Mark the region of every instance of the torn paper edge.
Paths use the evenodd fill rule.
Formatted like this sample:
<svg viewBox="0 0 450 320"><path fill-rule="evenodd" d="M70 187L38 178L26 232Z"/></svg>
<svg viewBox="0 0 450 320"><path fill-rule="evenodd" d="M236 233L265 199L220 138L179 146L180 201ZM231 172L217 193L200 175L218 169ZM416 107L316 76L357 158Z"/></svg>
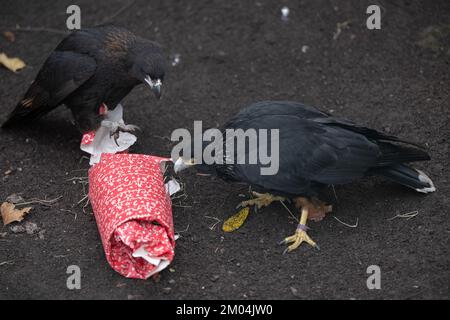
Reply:
<svg viewBox="0 0 450 320"><path fill-rule="evenodd" d="M103 153L111 153L113 154L125 151L131 147L137 140L136 136L128 132L120 132L117 141L117 145L111 134L118 127L126 125L123 119L123 108L121 104L118 104L115 109L107 111L99 129L95 132L94 139L91 143L79 145L81 150L91 154L90 163L91 166L99 162Z"/></svg>
<svg viewBox="0 0 450 320"><path fill-rule="evenodd" d="M149 254L145 248L145 245L142 245L141 247L132 253L132 256L136 258L140 258L139 257L144 259L149 263L155 266L156 268L149 273L147 274L147 278L163 270L169 266L170 265L170 261L163 257L159 258L154 257Z"/></svg>

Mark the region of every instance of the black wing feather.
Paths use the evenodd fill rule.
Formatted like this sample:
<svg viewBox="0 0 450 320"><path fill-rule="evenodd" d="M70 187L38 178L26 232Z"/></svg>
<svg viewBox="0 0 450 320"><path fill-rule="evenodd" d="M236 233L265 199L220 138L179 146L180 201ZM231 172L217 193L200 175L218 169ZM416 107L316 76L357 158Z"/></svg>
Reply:
<svg viewBox="0 0 450 320"><path fill-rule="evenodd" d="M57 107L61 102L78 88L94 74L96 69L96 63L94 59L86 55L69 51L54 51L48 58L41 69L36 78L22 99L11 113L2 127L6 127L19 122L28 121L34 119L47 113Z"/></svg>
<svg viewBox="0 0 450 320"><path fill-rule="evenodd" d="M295 116L279 115L259 115L254 119L239 121L239 128L246 130L250 128L259 129L279 129L279 172L275 175L260 175L260 165L242 164L234 164L233 169L236 179L256 185L268 190L277 190L292 194L301 194L310 189L311 183L332 184L346 183L363 176L369 168L375 165L380 152L376 144L370 141L362 135L338 128L324 126L311 120L299 118Z"/></svg>
<svg viewBox="0 0 450 320"><path fill-rule="evenodd" d="M404 142L398 138L386 135L375 130L356 125L349 121L334 118L314 108L297 103L285 102L261 102L244 109L234 118L226 124L224 128L257 129L279 129L279 172L274 175L261 175L261 164L254 165L248 164L236 164L226 167L225 172L231 173L233 179L245 182L263 189L293 195L310 194L313 186L327 184L344 184L364 176L373 168L388 166L411 161L429 160L429 156L425 151L410 147L395 145L389 142Z"/></svg>

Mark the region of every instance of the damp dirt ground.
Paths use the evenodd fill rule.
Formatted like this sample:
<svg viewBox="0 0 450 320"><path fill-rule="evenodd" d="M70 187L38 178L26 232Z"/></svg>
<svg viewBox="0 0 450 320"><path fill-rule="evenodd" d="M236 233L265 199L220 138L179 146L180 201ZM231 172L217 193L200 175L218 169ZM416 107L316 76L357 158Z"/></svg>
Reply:
<svg viewBox="0 0 450 320"><path fill-rule="evenodd" d="M0 201L17 192L25 199L60 199L51 206L35 204L24 222L36 223L38 231L16 233L8 226L0 226L0 299L399 299L450 298L449 243L450 229L449 214L450 200L449 137L450 95L448 31L450 8L449 1L378 1L382 8L381 30L367 30L366 25L368 1L194 1L181 4L173 0L138 0L111 20L164 46L169 62L162 100L156 101L148 88L139 86L124 100L125 120L142 128L134 152L169 156L171 148L170 133L177 128L192 128L194 120L202 120L205 127L219 126L244 106L259 100L293 100L303 102L357 122L426 145L432 157L431 162L416 164L434 180L438 192L423 195L383 180L369 179L337 187L334 212L319 223L311 222L309 235L321 246L320 252L306 245L289 254L282 255L284 248L278 242L295 231L296 221L282 205L276 204L251 214L245 224L234 233L223 233L221 225L247 193L247 187L188 172L181 174L187 197L174 202L173 216L176 230L181 236L177 242L175 258L169 270L162 271L159 281L126 279L111 269L106 260L90 205L83 209L83 185L73 178L86 176L89 165L79 148L80 136L68 111L63 107L25 128L0 132ZM66 8L74 1L19 1L3 0L0 15L0 31L13 31L16 37L13 44L0 35L0 51L23 59L28 66L16 74L0 67L0 122L4 119L24 93L47 56L65 35L46 31L14 31L15 26L65 30ZM80 1L83 27L92 26L114 15L126 1ZM69 265L79 265L82 274L80 290L67 290L66 271ZM381 290L369 290L366 285L367 267L377 265L381 270ZM290 7L289 19L283 22L279 12L283 5ZM418 213L409 219L392 217L411 212ZM174 66L170 63L177 54L180 62Z"/></svg>

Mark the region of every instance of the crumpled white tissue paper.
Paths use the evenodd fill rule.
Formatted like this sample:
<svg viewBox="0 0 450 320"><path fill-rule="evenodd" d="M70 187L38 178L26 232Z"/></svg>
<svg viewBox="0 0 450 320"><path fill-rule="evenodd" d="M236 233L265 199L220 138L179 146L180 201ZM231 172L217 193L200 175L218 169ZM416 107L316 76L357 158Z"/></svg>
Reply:
<svg viewBox="0 0 450 320"><path fill-rule="evenodd" d="M92 155L91 156L90 161L90 165L98 163L102 153L111 153L113 154L125 151L137 141L136 136L128 132L120 132L119 136L117 140L117 145L111 134L115 132L118 127L127 127L123 119L123 108L120 103L114 110L108 110L104 117L106 118L101 122L101 126L95 133L94 140L88 144L81 144L80 149Z"/></svg>

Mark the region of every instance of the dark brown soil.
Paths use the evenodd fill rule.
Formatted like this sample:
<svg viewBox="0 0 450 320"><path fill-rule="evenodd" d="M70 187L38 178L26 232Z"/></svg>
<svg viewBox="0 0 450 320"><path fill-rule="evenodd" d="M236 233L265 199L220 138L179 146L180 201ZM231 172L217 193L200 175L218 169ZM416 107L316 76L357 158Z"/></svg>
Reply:
<svg viewBox="0 0 450 320"><path fill-rule="evenodd" d="M55 205L48 207L36 205L25 221L34 222L44 232L40 234L13 233L9 226L0 227L0 298L117 299L275 299L318 298L335 299L450 298L449 246L450 224L448 216L450 203L449 134L450 99L448 42L439 43L440 36L425 42L423 31L432 26L448 26L450 22L450 3L446 1L378 1L383 8L382 29L371 31L365 27L366 7L374 1L192 1L183 5L174 0L138 1L114 19L115 23L164 45L168 56L180 54L181 63L169 68L163 99L157 103L147 87L138 87L124 100L126 121L144 128L134 152L169 156L171 131L180 127L192 128L194 120L204 120L204 126L216 126L251 102L267 99L297 100L367 125L427 145L433 161L417 165L433 178L438 191L425 196L381 180L367 180L336 188L338 200L333 215L352 225L358 218L358 226L351 229L329 216L320 223L311 223L310 235L322 248L317 251L306 245L291 254L282 255L284 248L277 243L295 230L296 222L281 205L275 204L250 216L244 226L236 232L227 234L221 231L221 222L235 211L235 207L247 190L245 186L229 184L215 178L196 176L193 171L182 174L189 196L174 211L175 227L182 236L177 242L175 259L170 270L163 271L159 282L126 279L113 271L106 262L94 218L88 206L85 211L77 204L83 196L83 186L67 179L86 175L88 164L79 148L80 137L66 109L58 110L26 129L0 132L0 201L14 193L21 193L25 199L63 197ZM29 85L45 58L64 35L47 32L15 32L16 40L13 44L0 36L0 51L24 59L29 65L16 75L0 67L0 121L4 120ZM65 29L66 9L73 1L33 1L1 0L0 31L12 30L16 25ZM91 26L116 12L125 2L79 0L83 27ZM66 288L67 267L73 264L81 266L82 289L71 291ZM367 290L368 265L378 265L381 269L381 290ZM333 41L336 24L349 20L351 24ZM287 23L280 20L280 8L287 4L291 13ZM389 218L416 210L419 214L412 219Z"/></svg>

